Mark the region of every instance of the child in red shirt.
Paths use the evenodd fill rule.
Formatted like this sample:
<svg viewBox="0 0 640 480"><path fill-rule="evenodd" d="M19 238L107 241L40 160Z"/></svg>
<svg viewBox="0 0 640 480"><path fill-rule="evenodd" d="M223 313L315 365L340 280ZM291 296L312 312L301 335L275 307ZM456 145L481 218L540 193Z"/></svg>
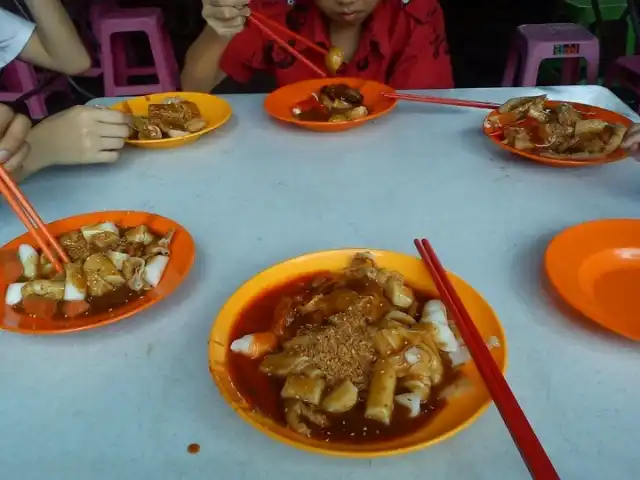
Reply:
<svg viewBox="0 0 640 480"><path fill-rule="evenodd" d="M437 0L253 0L251 5L255 10L326 49L334 45L344 52L346 63L336 75L369 79L387 84L396 89L429 89L454 87L442 12ZM263 34L259 28L245 21L250 14L248 0L203 0L203 16L208 24L187 53L181 81L185 91L210 91L227 76L242 83L248 83L255 73L266 72L274 76L279 86L311 78L316 75L312 70ZM293 47L312 62L324 69L324 57L307 46L287 37Z"/></svg>

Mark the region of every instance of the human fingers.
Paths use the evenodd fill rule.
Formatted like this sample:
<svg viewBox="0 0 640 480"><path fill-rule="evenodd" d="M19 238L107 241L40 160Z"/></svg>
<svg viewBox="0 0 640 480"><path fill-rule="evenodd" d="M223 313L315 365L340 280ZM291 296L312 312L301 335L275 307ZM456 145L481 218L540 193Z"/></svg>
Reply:
<svg viewBox="0 0 640 480"><path fill-rule="evenodd" d="M15 114L5 128L0 140L0 151L8 151L10 155L16 153L22 146L25 142L32 125L30 120L22 114Z"/></svg>
<svg viewBox="0 0 640 480"><path fill-rule="evenodd" d="M220 21L229 21L234 19L246 17L249 13L249 9L243 6L218 6L214 7L210 7L204 10L203 11L203 16L207 19L212 19Z"/></svg>
<svg viewBox="0 0 640 480"><path fill-rule="evenodd" d="M123 148L124 144L124 139L122 138L106 137L102 137L100 141L100 151L119 150Z"/></svg>
<svg viewBox="0 0 640 480"><path fill-rule="evenodd" d="M96 121L102 123L108 124L127 125L129 121L129 115L125 114L125 113L114 110L102 108L92 108L91 117Z"/></svg>
<svg viewBox="0 0 640 480"><path fill-rule="evenodd" d="M131 130L129 126L124 124L98 123L96 127L96 132L100 137L107 138L111 138L122 139L127 138L131 135Z"/></svg>
<svg viewBox="0 0 640 480"><path fill-rule="evenodd" d="M629 128L621 145L622 148L630 148L634 145L640 143L640 124L634 124Z"/></svg>
<svg viewBox="0 0 640 480"><path fill-rule="evenodd" d="M113 150L111 151L101 151L96 154L95 159L95 163L112 163L118 160L120 152L117 150Z"/></svg>
<svg viewBox="0 0 640 480"><path fill-rule="evenodd" d="M26 142L21 145L17 152L16 152L3 163L1 157L0 162L5 169L10 173L18 173L23 166L26 159L29 154L30 150L30 145Z"/></svg>
<svg viewBox="0 0 640 480"><path fill-rule="evenodd" d="M249 6L249 0L203 0L203 9L207 8L225 7L235 7L239 8Z"/></svg>
<svg viewBox="0 0 640 480"><path fill-rule="evenodd" d="M15 115L13 111L9 106L0 103L0 137L1 139L3 134L8 127L12 120Z"/></svg>

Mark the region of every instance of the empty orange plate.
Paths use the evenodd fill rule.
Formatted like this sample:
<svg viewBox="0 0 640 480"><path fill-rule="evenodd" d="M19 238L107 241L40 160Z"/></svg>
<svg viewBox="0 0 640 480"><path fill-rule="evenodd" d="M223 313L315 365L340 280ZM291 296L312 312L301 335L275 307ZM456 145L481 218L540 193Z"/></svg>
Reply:
<svg viewBox="0 0 640 480"><path fill-rule="evenodd" d="M628 157L628 153L625 149L620 148L605 156L585 160L563 159L550 158L542 156L530 151L519 150L513 147L502 143L503 137L500 135L490 134L490 130L487 126L486 119L493 117L498 115L498 111L494 110L487 116L483 124L483 131L491 141L500 147L512 153L550 166L563 167L580 167L610 163L622 160ZM592 113L587 117L590 119L601 119L612 124L620 124L629 127L633 124L631 120L615 112L598 107L573 102L547 101L546 105L550 107L556 106L562 103L567 103L571 105L581 112Z"/></svg>
<svg viewBox="0 0 640 480"><path fill-rule="evenodd" d="M59 319L47 320L33 317L16 311L11 306L3 305L0 317L0 329L27 334L57 334L90 329L123 320L153 305L169 295L184 281L192 266L195 256L195 245L191 236L182 226L167 218L151 213L128 211L106 211L79 215L59 220L47 225L53 235L58 236L81 227L106 222L112 222L124 228L146 225L155 233L163 235L175 228L175 233L171 243L169 261L159 285L142 296L108 312L71 319ZM20 244L25 243L36 246L28 232L3 245L2 250L16 251ZM0 291L3 299L7 288L6 281L0 277Z"/></svg>
<svg viewBox="0 0 640 480"><path fill-rule="evenodd" d="M231 296L214 321L209 342L209 365L211 373L223 396L232 408L247 422L270 437L285 444L312 452L353 458L384 456L410 452L438 443L471 425L489 405L491 399L474 364L470 361L461 368L471 387L448 401L447 405L422 428L406 436L373 443L333 443L301 435L252 408L234 386L227 365L230 343L235 339L230 337L235 321L244 308L263 292L308 274L321 271L337 271L347 267L356 252L369 251L374 255L377 264L381 267L401 272L410 285L433 297L437 296L437 289L420 259L394 252L363 249L344 249L313 253L283 262L264 271L247 282ZM450 274L451 281L472 317L482 336L487 340L494 336L501 345L491 351L502 373L507 369L507 347L504 331L495 313L479 293L457 276Z"/></svg>
<svg viewBox="0 0 640 480"><path fill-rule="evenodd" d="M337 78L336 77L309 80L287 85L273 92L266 97L264 107L268 114L276 119L315 131L326 132L334 132L352 129L378 118L390 112L397 105L397 100L384 97L380 93L390 93L396 91L390 87L374 81L354 78ZM299 120L293 115L292 110L296 105L310 98L312 94L318 92L322 87L338 83L343 83L353 88L357 88L364 95L364 105L369 109L369 115L357 120L333 123L327 122L303 121Z"/></svg>
<svg viewBox="0 0 640 480"><path fill-rule="evenodd" d="M547 249L544 262L546 273L553 287L566 302L581 313L605 327L617 333L634 340L640 340L640 220L630 219L613 219L589 222L572 227L564 231L552 240Z"/></svg>
<svg viewBox="0 0 640 480"><path fill-rule="evenodd" d="M166 99L177 98L194 102L198 107L203 119L208 123L205 128L197 132L174 138L166 138L155 140L126 140L129 144L144 148L159 149L178 147L198 140L201 136L210 132L226 123L232 115L232 109L228 102L221 98L210 94L195 92L169 92L165 93L159 93L136 97L119 103L110 108L139 116L147 116L149 104L158 103L163 103Z"/></svg>

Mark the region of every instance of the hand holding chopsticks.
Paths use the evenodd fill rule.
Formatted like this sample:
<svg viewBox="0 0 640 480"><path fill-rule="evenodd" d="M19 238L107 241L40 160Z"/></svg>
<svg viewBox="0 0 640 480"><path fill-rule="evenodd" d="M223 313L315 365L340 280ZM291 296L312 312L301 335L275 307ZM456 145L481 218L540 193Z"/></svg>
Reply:
<svg viewBox="0 0 640 480"><path fill-rule="evenodd" d="M280 47L284 49L296 58L307 65L312 70L321 77L327 77L326 73L324 72L294 48L285 40L272 31L272 30L264 24L267 23L271 26L278 24L257 13L253 13L249 18L255 26L259 28L265 35L275 41ZM325 51L311 42L305 39L305 42L310 42L306 45L313 45L322 52ZM278 25L279 29L289 32L285 28ZM295 38L300 39L305 38L295 34ZM293 32L290 32L291 36L294 36Z"/></svg>
<svg viewBox="0 0 640 480"><path fill-rule="evenodd" d="M450 313L501 415L533 479L548 480L560 479L540 442L534 432L505 379L498 368L485 343L448 278L446 273L427 239L416 240L414 242L441 295L441 299Z"/></svg>
<svg viewBox="0 0 640 480"><path fill-rule="evenodd" d="M251 14L248 5L248 0L202 0L203 6L202 15L209 27L221 37L225 37L230 38L241 32L244 28L246 18Z"/></svg>
<svg viewBox="0 0 640 480"><path fill-rule="evenodd" d="M12 109L4 104L0 104L0 165L2 165L10 172L17 172L23 165L29 153L29 145L25 140L31 129L31 123L29 119L23 115L14 113Z"/></svg>
<svg viewBox="0 0 640 480"><path fill-rule="evenodd" d="M263 34L278 44L282 48L306 65L320 77L326 77L327 74L290 45L287 40L294 39L328 58L329 52L302 36L289 30L285 27L257 12L250 12L247 0L203 0L203 16L209 25L218 35L229 38L243 30L245 21L249 21L259 28ZM279 34L273 31L278 30Z"/></svg>
<svg viewBox="0 0 640 480"><path fill-rule="evenodd" d="M29 151L29 147L25 140L31 125L25 117L14 115L13 111L7 106L0 104L0 192L24 224L58 272L64 271L62 263L68 263L69 259L52 234L48 231L41 218L10 176L7 168L13 169L19 166L26 157Z"/></svg>
<svg viewBox="0 0 640 480"><path fill-rule="evenodd" d="M46 226L33 207L11 178L5 168L0 165L0 191L17 215L34 238L38 245L58 272L64 271L63 263L69 263L68 257L53 235L49 231Z"/></svg>
<svg viewBox="0 0 640 480"><path fill-rule="evenodd" d="M325 73L319 69L307 59L289 45L284 39L277 36L272 30L279 30L287 38L293 39L324 56L326 69L331 75L335 75L337 71L344 62L343 52L338 47L332 47L329 51L323 48L303 36L291 31L285 27L257 12L253 12L249 18L257 26L268 36L275 40L279 45L301 61L306 64L320 76L325 77Z"/></svg>

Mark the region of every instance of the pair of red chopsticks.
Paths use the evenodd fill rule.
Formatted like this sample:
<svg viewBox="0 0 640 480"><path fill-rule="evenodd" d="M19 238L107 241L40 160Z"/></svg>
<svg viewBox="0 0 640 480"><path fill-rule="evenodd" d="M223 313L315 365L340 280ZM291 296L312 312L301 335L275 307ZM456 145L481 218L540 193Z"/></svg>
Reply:
<svg viewBox="0 0 640 480"><path fill-rule="evenodd" d="M0 165L0 191L17 215L34 238L51 263L58 272L63 272L63 263L69 263L68 257L53 235L49 231L41 218L2 165Z"/></svg>
<svg viewBox="0 0 640 480"><path fill-rule="evenodd" d="M560 478L557 473L511 390L492 357L484 341L448 278L429 241L425 239L419 240L415 239L414 242L439 291L441 298L447 309L451 313L457 327L512 437L532 477L537 480L552 480Z"/></svg>
<svg viewBox="0 0 640 480"><path fill-rule="evenodd" d="M484 102L473 101L436 97L420 95L408 94L393 92L380 94L385 97L400 100L410 101L424 103L440 104L447 105L456 106L477 108L494 110L500 107L499 104Z"/></svg>
<svg viewBox="0 0 640 480"><path fill-rule="evenodd" d="M312 70L321 77L325 77L328 75L296 50L285 40L272 31L272 28L279 30L284 34L306 45L312 49L324 55L329 54L326 50L300 35L287 29L285 27L257 12L252 12L248 18L267 36L273 40L279 45L292 55L305 64Z"/></svg>
<svg viewBox="0 0 640 480"><path fill-rule="evenodd" d="M321 77L325 77L328 75L291 46L287 41L272 31L272 28L280 31L287 36L296 40L323 55L328 55L328 51L319 46L308 39L296 33L289 30L285 27L257 12L253 12L248 18L267 36L273 40L289 53L305 64L312 70ZM457 106L487 109L493 110L499 108L500 104L462 100L399 93L395 92L391 93L381 93L386 97L401 100Z"/></svg>

